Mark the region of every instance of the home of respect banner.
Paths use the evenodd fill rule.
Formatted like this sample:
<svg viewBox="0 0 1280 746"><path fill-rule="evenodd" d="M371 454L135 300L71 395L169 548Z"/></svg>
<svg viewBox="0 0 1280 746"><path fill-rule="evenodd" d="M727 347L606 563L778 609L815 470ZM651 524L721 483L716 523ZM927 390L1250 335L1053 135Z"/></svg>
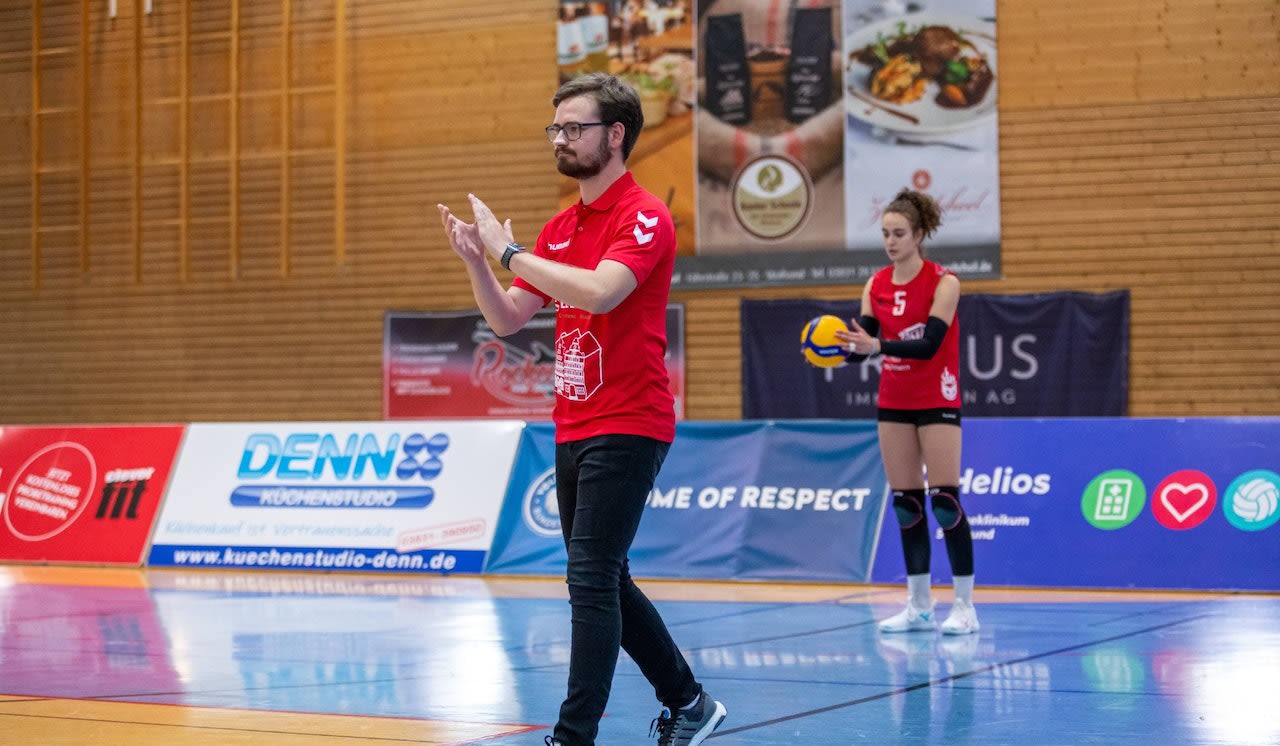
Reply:
<svg viewBox="0 0 1280 746"><path fill-rule="evenodd" d="M693 9L686 0L560 0L557 53L561 81L583 72L606 71L627 77L640 92L646 126L627 164L641 184L667 201L676 220L679 252L673 286L680 289L859 283L886 263L880 244L880 212L901 187L929 192L944 208L944 225L929 245L933 257L966 278L1001 276L997 98L999 83L994 0L935 0L924 6L880 0L818 0L804 3L769 0L697 0ZM560 205L577 201L576 181L564 178Z"/></svg>
<svg viewBox="0 0 1280 746"><path fill-rule="evenodd" d="M1280 591L1280 417L1169 419L1085 418L1055 419L973 419L965 422L960 491L974 538L976 576L981 584L1004 586ZM906 579L900 541L896 535L881 541L871 581L895 584ZM942 534L933 528L933 581L947 584L950 579Z"/></svg>
<svg viewBox="0 0 1280 746"><path fill-rule="evenodd" d="M555 312L540 311L524 329L505 337L497 337L478 310L454 312L386 312L384 320L383 373L384 419L448 418L550 420L554 404L555 348ZM665 360L678 418L683 418L685 365L683 304L669 304L666 313L667 350Z"/></svg>
<svg viewBox="0 0 1280 746"><path fill-rule="evenodd" d="M873 422L801 422L677 423L677 436L658 477L629 556L632 574L645 577L865 582L869 576L887 493ZM490 573L563 575L566 559L555 492L553 426L533 423L525 430L486 568Z"/></svg>
<svg viewBox="0 0 1280 746"><path fill-rule="evenodd" d="M151 565L214 568L395 572L476 573L483 568L523 423L514 420L454 421L190 424L148 557Z"/></svg>
<svg viewBox="0 0 1280 746"><path fill-rule="evenodd" d="M181 425L128 426L84 426L0 427L0 510L4 521L0 528L0 560L140 565L185 428Z"/></svg>
<svg viewBox="0 0 1280 746"><path fill-rule="evenodd" d="M957 314L961 336L959 377L963 412L966 417L1028 416L1122 416L1127 414L1129 301L1127 290L1101 294L1068 292L1025 295L962 294ZM741 307L743 418L874 418L881 357L830 369L818 369L808 364L800 352L800 332L808 320L820 314L832 314L844 319L856 318L860 301L784 300L742 300Z"/></svg>

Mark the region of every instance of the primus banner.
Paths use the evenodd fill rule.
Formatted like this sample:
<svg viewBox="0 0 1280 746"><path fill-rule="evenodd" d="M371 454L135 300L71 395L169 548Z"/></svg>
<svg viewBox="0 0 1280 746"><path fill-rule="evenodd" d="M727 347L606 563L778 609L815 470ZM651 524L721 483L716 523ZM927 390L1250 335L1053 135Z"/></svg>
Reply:
<svg viewBox="0 0 1280 746"><path fill-rule="evenodd" d="M1127 290L1098 295L1069 292L1019 296L965 295L960 298L957 315L961 337L959 376L963 415L982 417L1124 416L1127 412L1128 384L1129 296ZM779 300L742 300L741 307L743 418L875 418L881 357L872 357L860 363L820 370L809 365L800 352L800 333L807 321L823 313L846 319L858 318L859 301Z"/></svg>

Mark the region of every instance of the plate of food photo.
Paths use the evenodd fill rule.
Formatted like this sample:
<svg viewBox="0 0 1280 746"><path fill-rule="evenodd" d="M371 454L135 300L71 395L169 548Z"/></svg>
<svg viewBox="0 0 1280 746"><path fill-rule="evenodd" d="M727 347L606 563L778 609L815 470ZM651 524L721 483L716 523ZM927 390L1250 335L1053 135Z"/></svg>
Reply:
<svg viewBox="0 0 1280 746"><path fill-rule="evenodd" d="M996 114L996 39L994 22L969 17L920 12L886 19L857 29L845 38L845 102L848 115L876 127L894 131L925 134L947 133L967 129Z"/></svg>

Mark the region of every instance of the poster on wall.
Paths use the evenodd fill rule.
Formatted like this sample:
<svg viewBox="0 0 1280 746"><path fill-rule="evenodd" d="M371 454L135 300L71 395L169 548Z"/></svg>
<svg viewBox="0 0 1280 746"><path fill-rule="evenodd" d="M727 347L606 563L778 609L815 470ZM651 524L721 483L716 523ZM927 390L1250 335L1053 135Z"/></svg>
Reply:
<svg viewBox="0 0 1280 746"><path fill-rule="evenodd" d="M641 94L646 124L628 164L638 182L667 202L676 221L679 246L674 289L861 283L886 262L880 243L879 214L900 189L908 187L930 193L944 208L944 227L931 242L932 256L964 278L1001 277L997 106L998 74L994 0L938 0L924 7L895 0L776 2L769 0L561 0L557 35L561 82L583 72L605 71L627 77ZM577 202L576 181L562 178L561 207Z"/></svg>
<svg viewBox="0 0 1280 746"><path fill-rule="evenodd" d="M621 76L637 88L644 117L644 127L626 163L640 185L666 202L676 225L677 245L690 250L697 243L693 171L694 107L696 77L694 66L695 23L686 1L628 0L560 0L557 33L559 80L563 82L581 73L604 72ZM560 179L560 208L568 207L579 201L578 181L565 175ZM576 149L582 145L570 143L566 146Z"/></svg>
<svg viewBox="0 0 1280 746"><path fill-rule="evenodd" d="M498 337L477 310L453 312L387 312L384 318L383 397L384 419L444 418L550 420L554 404L555 352L555 312L541 311L521 330L505 337ZM684 417L685 362L683 305L668 304L666 318L667 343L666 364L678 420Z"/></svg>

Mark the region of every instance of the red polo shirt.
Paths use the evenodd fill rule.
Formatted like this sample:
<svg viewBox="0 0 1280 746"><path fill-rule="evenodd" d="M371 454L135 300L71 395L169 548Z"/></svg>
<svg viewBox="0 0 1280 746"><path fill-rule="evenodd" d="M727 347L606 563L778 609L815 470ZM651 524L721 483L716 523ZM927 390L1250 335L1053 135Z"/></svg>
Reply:
<svg viewBox="0 0 1280 746"><path fill-rule="evenodd" d="M537 257L592 270L605 258L627 265L635 277L638 285L612 312L595 314L556 301L555 423L557 444L607 434L633 434L671 442L675 433L675 409L666 368L666 312L676 249L674 222L665 204L636 183L628 171L589 206L579 202L559 213L543 227L533 251ZM518 276L513 284L540 296L546 304L554 300Z"/></svg>

